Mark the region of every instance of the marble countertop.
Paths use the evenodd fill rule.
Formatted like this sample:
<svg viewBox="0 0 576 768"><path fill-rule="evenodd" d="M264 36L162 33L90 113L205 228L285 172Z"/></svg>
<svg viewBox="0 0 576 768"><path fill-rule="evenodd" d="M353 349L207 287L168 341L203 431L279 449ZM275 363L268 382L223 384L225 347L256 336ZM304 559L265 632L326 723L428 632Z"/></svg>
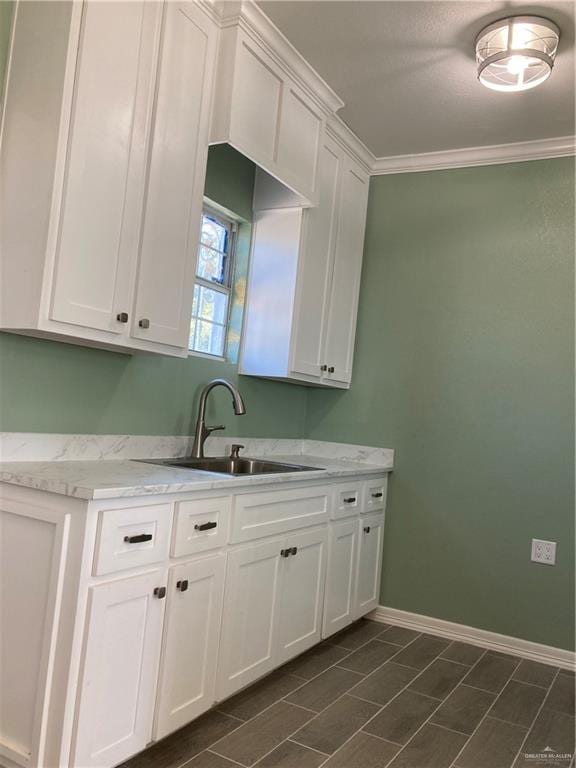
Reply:
<svg viewBox="0 0 576 768"><path fill-rule="evenodd" d="M318 468L312 471L250 476L231 476L203 471L170 467L132 460L106 460L12 461L0 463L0 482L7 483L87 500L220 489L234 489L263 485L349 477L355 475L381 474L393 470L393 452L388 456L380 463L370 463L362 460L315 456L301 453L290 455L275 454L269 457L275 461L304 465Z"/></svg>

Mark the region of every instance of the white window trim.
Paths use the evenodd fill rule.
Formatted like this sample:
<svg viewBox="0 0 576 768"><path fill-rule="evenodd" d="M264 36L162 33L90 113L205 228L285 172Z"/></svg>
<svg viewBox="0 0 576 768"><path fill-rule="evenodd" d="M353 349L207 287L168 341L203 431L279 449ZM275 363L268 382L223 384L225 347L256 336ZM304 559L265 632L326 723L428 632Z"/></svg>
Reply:
<svg viewBox="0 0 576 768"><path fill-rule="evenodd" d="M228 297L225 321L223 324L224 334L223 355L217 355L188 348L188 357L193 356L212 360L227 361L227 355L228 337L232 305L233 283L235 257L238 229L238 220L227 212L205 200L202 211L202 216L209 215L229 225L230 243L225 266L225 279L223 283L213 282L200 277L195 272L194 287L198 285L224 294ZM197 245L197 262L198 262L201 240L199 239Z"/></svg>

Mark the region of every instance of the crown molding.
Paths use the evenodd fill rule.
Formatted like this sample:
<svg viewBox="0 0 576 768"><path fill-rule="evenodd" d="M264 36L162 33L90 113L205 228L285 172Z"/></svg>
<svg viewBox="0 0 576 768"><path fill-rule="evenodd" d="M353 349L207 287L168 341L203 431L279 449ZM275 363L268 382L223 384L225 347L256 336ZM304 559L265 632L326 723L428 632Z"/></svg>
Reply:
<svg viewBox="0 0 576 768"><path fill-rule="evenodd" d="M268 53L281 68L289 74L304 91L311 95L327 114L334 113L344 106L344 102L307 61L253 0L229 0L225 2L216 2L214 6L222 29L238 25L251 35Z"/></svg>
<svg viewBox="0 0 576 768"><path fill-rule="evenodd" d="M376 160L375 156L359 138L338 115L334 114L329 116L326 123L327 133L347 150L355 158L368 174L372 175L372 169Z"/></svg>
<svg viewBox="0 0 576 768"><path fill-rule="evenodd" d="M430 171L509 163L576 155L576 136L565 136L531 141L485 146L464 148L426 153L375 158L371 170L372 175L380 175Z"/></svg>

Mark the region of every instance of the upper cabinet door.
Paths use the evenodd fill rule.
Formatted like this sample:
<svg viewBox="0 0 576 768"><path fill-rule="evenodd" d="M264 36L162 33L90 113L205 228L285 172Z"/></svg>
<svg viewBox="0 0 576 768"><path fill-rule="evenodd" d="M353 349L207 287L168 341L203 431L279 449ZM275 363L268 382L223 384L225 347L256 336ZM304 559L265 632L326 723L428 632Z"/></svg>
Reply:
<svg viewBox="0 0 576 768"><path fill-rule="evenodd" d="M323 374L321 369L324 364L324 338L328 307L328 297L331 273L331 262L334 246L337 216L338 184L342 159L337 146L329 137L325 137L321 150L319 168L319 205L304 212L302 245L298 267L298 277L295 302L291 357L291 370L294 375L302 374L319 380Z"/></svg>
<svg viewBox="0 0 576 768"><path fill-rule="evenodd" d="M138 273L132 335L140 339L185 348L188 340L201 217L217 37L217 27L195 2L166 2L164 28L156 90L156 97Z"/></svg>
<svg viewBox="0 0 576 768"><path fill-rule="evenodd" d="M312 201L318 202L317 177L321 140L324 128L324 120L321 112L305 94L288 80L284 85L280 121L278 130L277 163L280 177L289 187L297 189Z"/></svg>
<svg viewBox="0 0 576 768"><path fill-rule="evenodd" d="M81 692L77 717L75 743L71 765L92 768L116 765L145 747L151 738L154 698L161 644L164 601L154 595L155 588L163 586L164 571L154 570L138 576L109 582L90 588L89 595L89 610L86 632L87 639L79 688Z"/></svg>
<svg viewBox="0 0 576 768"><path fill-rule="evenodd" d="M117 314L129 312L131 285L135 260L145 163L144 153L161 12L158 3L136 2L87 2L83 7L61 206L50 317L54 320L118 334L127 327L117 320Z"/></svg>
<svg viewBox="0 0 576 768"><path fill-rule="evenodd" d="M233 140L241 151L245 152L248 156L269 166L275 163L277 136L283 87L283 82L281 72L261 49L244 33L238 32L234 79L234 86L230 108L230 132Z"/></svg>
<svg viewBox="0 0 576 768"><path fill-rule="evenodd" d="M344 384L350 384L351 380L362 261L369 178L351 161L347 160L342 177L340 196L340 210L335 249L329 312L325 350L325 361L328 366L328 380Z"/></svg>

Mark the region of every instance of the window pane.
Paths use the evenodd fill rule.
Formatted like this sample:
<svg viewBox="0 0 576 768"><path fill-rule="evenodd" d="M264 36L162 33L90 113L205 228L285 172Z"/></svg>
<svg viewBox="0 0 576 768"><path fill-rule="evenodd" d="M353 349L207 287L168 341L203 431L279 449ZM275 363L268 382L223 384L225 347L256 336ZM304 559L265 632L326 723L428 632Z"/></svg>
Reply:
<svg viewBox="0 0 576 768"><path fill-rule="evenodd" d="M189 341L188 346L189 350L196 350L194 345L195 341L196 319L195 317L192 317L190 326L190 330Z"/></svg>
<svg viewBox="0 0 576 768"><path fill-rule="evenodd" d="M200 286L197 284L195 284L194 289L193 299L192 316L198 316L198 308L200 292Z"/></svg>
<svg viewBox="0 0 576 768"><path fill-rule="evenodd" d="M223 324L225 323L227 310L228 297L226 294L203 287L200 290L200 298L198 311L195 314L204 319Z"/></svg>
<svg viewBox="0 0 576 768"><path fill-rule="evenodd" d="M223 284L225 276L225 272L226 254L214 250L201 245L200 249L198 261L197 275L206 280L217 282Z"/></svg>
<svg viewBox="0 0 576 768"><path fill-rule="evenodd" d="M225 253L228 249L228 229L209 215L204 214L202 221L201 243Z"/></svg>
<svg viewBox="0 0 576 768"><path fill-rule="evenodd" d="M197 324L195 344L195 350L201 352L214 355L223 355L224 330L224 326L214 324L208 321L197 320Z"/></svg>

